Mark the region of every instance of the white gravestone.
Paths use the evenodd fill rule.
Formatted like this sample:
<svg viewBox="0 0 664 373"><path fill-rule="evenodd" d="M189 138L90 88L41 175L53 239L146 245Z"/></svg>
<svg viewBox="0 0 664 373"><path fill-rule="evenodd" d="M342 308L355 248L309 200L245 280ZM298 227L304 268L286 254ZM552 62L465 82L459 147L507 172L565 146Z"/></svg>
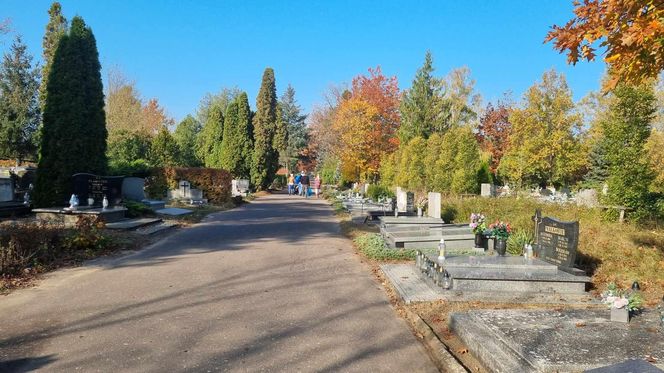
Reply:
<svg viewBox="0 0 664 373"><path fill-rule="evenodd" d="M428 199L427 216L434 218L441 218L441 194L434 192L428 192Z"/></svg>
<svg viewBox="0 0 664 373"><path fill-rule="evenodd" d="M495 195L495 186L491 184L487 183L482 183L481 186L481 196L484 197L494 197Z"/></svg>
<svg viewBox="0 0 664 373"><path fill-rule="evenodd" d="M397 211L401 213L403 213L407 212L408 205L407 204L407 193L399 188L398 187L397 194Z"/></svg>
<svg viewBox="0 0 664 373"><path fill-rule="evenodd" d="M246 196L249 190L249 180L247 179L233 179L232 181L231 192L232 196Z"/></svg>

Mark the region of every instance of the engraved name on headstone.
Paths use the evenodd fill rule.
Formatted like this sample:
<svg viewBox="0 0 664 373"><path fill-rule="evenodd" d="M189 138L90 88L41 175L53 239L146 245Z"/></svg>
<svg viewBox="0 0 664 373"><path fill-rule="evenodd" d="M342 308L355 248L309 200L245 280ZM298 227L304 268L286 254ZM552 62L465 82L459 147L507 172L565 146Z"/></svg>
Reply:
<svg viewBox="0 0 664 373"><path fill-rule="evenodd" d="M107 197L110 206L118 204L122 201L122 185L124 177L120 176L101 176L85 173L80 173L72 175L73 187L73 193L77 195L82 206L87 205L88 198L94 198L94 206L101 206L104 196Z"/></svg>

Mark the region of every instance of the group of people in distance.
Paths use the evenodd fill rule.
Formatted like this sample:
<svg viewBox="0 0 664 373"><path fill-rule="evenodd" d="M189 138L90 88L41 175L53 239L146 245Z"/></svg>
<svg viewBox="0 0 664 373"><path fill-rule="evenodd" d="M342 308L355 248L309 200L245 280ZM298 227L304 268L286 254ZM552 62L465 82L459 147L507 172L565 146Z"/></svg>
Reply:
<svg viewBox="0 0 664 373"><path fill-rule="evenodd" d="M308 198L312 192L316 198L319 198L322 182L319 174L316 174L315 178L312 180L310 176L305 171L301 171L301 173L294 176L292 172L288 178L288 195L298 195L303 197Z"/></svg>

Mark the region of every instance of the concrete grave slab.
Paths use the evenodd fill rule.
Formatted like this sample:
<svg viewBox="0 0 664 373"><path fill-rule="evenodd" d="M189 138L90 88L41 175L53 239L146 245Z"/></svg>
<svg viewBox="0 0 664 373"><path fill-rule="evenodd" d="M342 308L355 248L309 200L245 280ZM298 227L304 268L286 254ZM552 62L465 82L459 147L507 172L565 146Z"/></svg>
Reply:
<svg viewBox="0 0 664 373"><path fill-rule="evenodd" d="M582 310L479 310L450 314L450 329L458 335L473 354L480 359L482 363L498 372L521 372L526 371L549 372L575 372L589 369L600 368L613 363L620 363L630 359L652 358L658 368L664 368L664 334L660 329L656 312L647 312L634 319L628 324L610 322L608 309L590 309Z"/></svg>
<svg viewBox="0 0 664 373"><path fill-rule="evenodd" d="M429 279L422 276L413 264L382 264L380 268L397 292L400 298L406 303L423 302L442 300L453 302L481 301L486 302L504 302L522 304L562 304L589 305L593 300L589 294L556 294L542 292L530 293L483 291L467 291L445 290L435 284Z"/></svg>
<svg viewBox="0 0 664 373"><path fill-rule="evenodd" d="M162 219L154 218L139 218L135 219L127 219L105 224L107 229L118 230L130 230L151 225L156 224L162 221Z"/></svg>
<svg viewBox="0 0 664 373"><path fill-rule="evenodd" d="M172 216L180 216L187 215L193 213L193 210L186 209L180 208L163 208L165 209L161 209L154 211L158 214Z"/></svg>

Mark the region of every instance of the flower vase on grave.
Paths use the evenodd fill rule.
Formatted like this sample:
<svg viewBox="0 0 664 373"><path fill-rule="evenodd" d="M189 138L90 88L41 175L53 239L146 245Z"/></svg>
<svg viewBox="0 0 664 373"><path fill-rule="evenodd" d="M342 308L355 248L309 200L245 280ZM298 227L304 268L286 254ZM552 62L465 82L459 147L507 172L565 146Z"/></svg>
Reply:
<svg viewBox="0 0 664 373"><path fill-rule="evenodd" d="M418 207L417 214L418 217L422 217L423 216L423 212L422 208Z"/></svg>
<svg viewBox="0 0 664 373"><path fill-rule="evenodd" d="M109 202L106 196L104 196L102 203L102 207L103 209L107 209L109 204Z"/></svg>
<svg viewBox="0 0 664 373"><path fill-rule="evenodd" d="M628 310L627 307L615 308L617 307L611 307L611 321L618 322L628 323L630 318L630 315Z"/></svg>
<svg viewBox="0 0 664 373"><path fill-rule="evenodd" d="M484 248L485 246L485 236L481 233L476 233L475 236L475 248Z"/></svg>
<svg viewBox="0 0 664 373"><path fill-rule="evenodd" d="M498 255L503 256L504 256L506 252L506 248L507 244L506 245L507 240L503 238L498 238L498 236L495 240L495 243L494 248L498 254Z"/></svg>
<svg viewBox="0 0 664 373"><path fill-rule="evenodd" d="M88 198L87 200L88 206L93 206L94 204L94 198Z"/></svg>

